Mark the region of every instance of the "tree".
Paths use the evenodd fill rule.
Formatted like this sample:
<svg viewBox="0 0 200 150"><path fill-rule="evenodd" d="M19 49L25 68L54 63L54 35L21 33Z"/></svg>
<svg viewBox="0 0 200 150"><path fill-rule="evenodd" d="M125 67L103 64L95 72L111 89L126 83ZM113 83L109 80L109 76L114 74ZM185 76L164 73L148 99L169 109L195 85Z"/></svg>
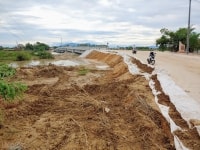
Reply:
<svg viewBox="0 0 200 150"><path fill-rule="evenodd" d="M49 46L48 45L44 43L36 42L36 43L32 45L33 44L27 43L25 46L25 50L34 50L39 51L37 50L41 51L45 50L49 50Z"/></svg>
<svg viewBox="0 0 200 150"><path fill-rule="evenodd" d="M186 40L187 34L187 28L180 28L176 31L174 32L169 30L165 28L164 28L160 30L160 31L162 35L159 39L156 40L156 45L159 46L159 49L164 50L178 51L179 45L180 40L182 43L186 45L187 44ZM190 31L190 51L192 52L196 49L198 49L199 45L199 38L200 34L196 34L198 33L194 32L194 28L191 28Z"/></svg>
<svg viewBox="0 0 200 150"><path fill-rule="evenodd" d="M25 45L25 50L34 50L34 48L32 44L28 43Z"/></svg>
<svg viewBox="0 0 200 150"><path fill-rule="evenodd" d="M3 50L4 49L3 46L0 46L0 50Z"/></svg>
<svg viewBox="0 0 200 150"><path fill-rule="evenodd" d="M161 38L157 39L156 42L156 46L160 45L159 46L159 49L164 50L168 49L167 48L167 44L169 43L169 39L166 35L162 35Z"/></svg>
<svg viewBox="0 0 200 150"><path fill-rule="evenodd" d="M37 43L32 46L34 46L34 50L39 50L40 51L45 50L49 50L49 46L48 45L44 43L36 42Z"/></svg>
<svg viewBox="0 0 200 150"><path fill-rule="evenodd" d="M193 31L190 35L190 52L194 52L196 50L197 51L200 47L200 38L199 40L200 34L198 34L194 32Z"/></svg>

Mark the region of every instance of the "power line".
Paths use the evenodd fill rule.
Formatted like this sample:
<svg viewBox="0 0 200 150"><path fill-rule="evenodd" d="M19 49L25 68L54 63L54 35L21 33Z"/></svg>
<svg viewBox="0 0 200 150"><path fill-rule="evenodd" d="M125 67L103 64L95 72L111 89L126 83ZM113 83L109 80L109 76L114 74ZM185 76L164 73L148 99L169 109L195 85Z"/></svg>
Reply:
<svg viewBox="0 0 200 150"><path fill-rule="evenodd" d="M1 28L8 32L9 33L14 37L15 37L17 41L21 40L22 42L22 38L11 30L14 30L7 26L4 26L2 22L0 22Z"/></svg>

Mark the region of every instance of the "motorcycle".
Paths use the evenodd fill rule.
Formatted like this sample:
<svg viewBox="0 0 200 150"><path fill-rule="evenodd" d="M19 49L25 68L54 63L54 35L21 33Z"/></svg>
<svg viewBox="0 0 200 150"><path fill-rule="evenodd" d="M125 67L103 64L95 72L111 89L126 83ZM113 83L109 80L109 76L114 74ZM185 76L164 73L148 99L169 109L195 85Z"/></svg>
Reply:
<svg viewBox="0 0 200 150"><path fill-rule="evenodd" d="M135 50L134 48L132 51L133 54L136 54L137 52L136 48Z"/></svg>
<svg viewBox="0 0 200 150"><path fill-rule="evenodd" d="M153 65L155 64L155 52L153 57L151 54L148 59L147 57L147 60L148 64Z"/></svg>

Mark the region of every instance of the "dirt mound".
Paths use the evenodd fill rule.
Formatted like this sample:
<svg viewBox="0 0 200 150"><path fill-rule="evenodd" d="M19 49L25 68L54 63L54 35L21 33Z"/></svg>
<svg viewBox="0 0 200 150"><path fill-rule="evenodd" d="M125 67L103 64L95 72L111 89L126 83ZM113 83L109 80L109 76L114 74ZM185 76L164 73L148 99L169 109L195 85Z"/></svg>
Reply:
<svg viewBox="0 0 200 150"><path fill-rule="evenodd" d="M118 63L123 62L123 58L122 57L118 55L114 55L115 57L114 56L113 58L113 54L107 53L99 53L95 51L93 51L85 58L90 58L105 62L106 63L110 66L113 67L118 64Z"/></svg>
<svg viewBox="0 0 200 150"><path fill-rule="evenodd" d="M56 65L50 64L48 66L44 66L30 67L23 67L20 69L18 69L17 76L18 77L32 80L32 78L38 78L42 77L46 78L50 78L54 77L59 76L59 75L64 73L64 71L71 71L75 68L73 67L61 67L63 66L58 67L54 66Z"/></svg>
<svg viewBox="0 0 200 150"><path fill-rule="evenodd" d="M132 58L132 63L137 65L143 72L146 72L150 74L153 72L154 68L151 67L146 65L147 64L143 64L138 60L134 58Z"/></svg>
<svg viewBox="0 0 200 150"><path fill-rule="evenodd" d="M71 149L122 149L126 150L131 149L169 149L175 149L173 136L171 133L168 123L162 115L154 101L154 97L147 81L143 76L130 74L121 57L117 55L107 53L93 52L86 58L95 59L105 62L111 66L111 70L102 71L88 68L90 71L84 75L79 74L80 67L61 67L52 65L30 68L20 68L17 74L13 80L20 80L28 84L29 86L24 97L24 100L12 107L5 107L5 120L3 126L0 130L0 149L16 148L19 147L25 149L47 149L54 150L58 149L62 150ZM185 145L190 146L192 142L198 144L194 139ZM183 137L184 132L177 132L176 135ZM196 150L197 146L192 147Z"/></svg>

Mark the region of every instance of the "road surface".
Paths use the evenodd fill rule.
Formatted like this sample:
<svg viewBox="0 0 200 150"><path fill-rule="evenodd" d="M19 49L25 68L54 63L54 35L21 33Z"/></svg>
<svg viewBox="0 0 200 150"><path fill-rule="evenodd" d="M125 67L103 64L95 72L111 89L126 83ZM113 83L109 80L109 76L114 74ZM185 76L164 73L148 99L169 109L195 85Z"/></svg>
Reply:
<svg viewBox="0 0 200 150"><path fill-rule="evenodd" d="M200 103L200 55L186 54L181 53L163 52L156 52L156 63L155 65L156 69L162 70L166 72L175 82L175 83L191 96L192 98ZM132 51L124 50L123 50L119 52L121 52L126 53L137 58L143 62L143 63L147 63L148 62L146 60L150 52L146 51L138 51L137 54L132 54Z"/></svg>

